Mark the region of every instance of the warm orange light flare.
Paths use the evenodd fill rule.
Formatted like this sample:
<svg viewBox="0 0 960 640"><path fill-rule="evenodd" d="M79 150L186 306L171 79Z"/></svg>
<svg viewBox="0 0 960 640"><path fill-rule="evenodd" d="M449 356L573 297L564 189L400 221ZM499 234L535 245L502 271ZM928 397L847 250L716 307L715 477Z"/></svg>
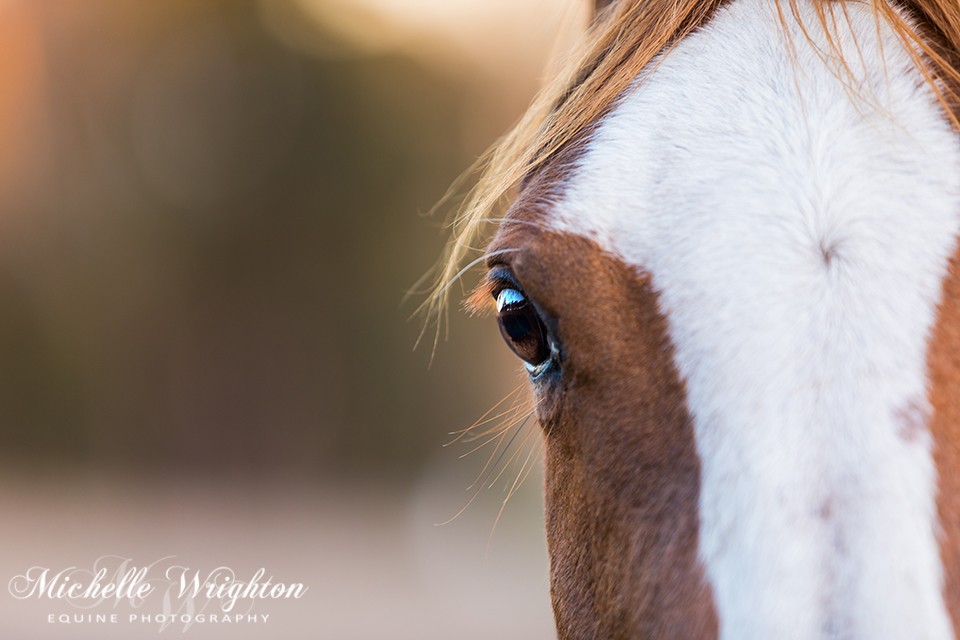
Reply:
<svg viewBox="0 0 960 640"><path fill-rule="evenodd" d="M42 36L42 23L36 7L26 2L0 3L0 191L4 191L34 177L41 150L42 131L46 118L46 72Z"/></svg>

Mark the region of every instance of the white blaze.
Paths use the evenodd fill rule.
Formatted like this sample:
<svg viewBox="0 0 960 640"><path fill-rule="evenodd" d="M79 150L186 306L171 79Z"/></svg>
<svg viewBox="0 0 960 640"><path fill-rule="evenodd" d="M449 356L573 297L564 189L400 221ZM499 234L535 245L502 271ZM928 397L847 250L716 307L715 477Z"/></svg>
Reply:
<svg viewBox="0 0 960 640"><path fill-rule="evenodd" d="M866 4L849 3L850 25L840 21L837 31L850 68L866 88L857 102L796 26L791 26L792 52L771 0L737 0L719 11L706 27L683 40L600 126L554 215L553 228L592 237L606 249L653 277L676 350L676 363L686 386L702 465L700 555L713 590L723 638L739 640L835 638L953 638L943 599L935 504L936 474L927 429L926 348L949 259L960 227L960 146L933 94L896 37L885 28L878 35L873 12ZM804 0L799 2L806 26L816 39L819 24Z"/></svg>

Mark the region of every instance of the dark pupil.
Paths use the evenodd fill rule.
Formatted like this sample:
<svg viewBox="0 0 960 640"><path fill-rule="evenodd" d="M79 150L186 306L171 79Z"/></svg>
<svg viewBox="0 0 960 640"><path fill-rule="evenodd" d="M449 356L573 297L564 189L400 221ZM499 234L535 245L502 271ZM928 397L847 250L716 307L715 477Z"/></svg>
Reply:
<svg viewBox="0 0 960 640"><path fill-rule="evenodd" d="M532 305L525 301L507 305L501 309L498 318L501 333L504 339L514 352L523 360L534 365L540 364L547 359L549 352L545 329L540 319Z"/></svg>
<svg viewBox="0 0 960 640"><path fill-rule="evenodd" d="M527 335L531 330L531 326L528 318L524 315L508 312L503 319L503 326L509 337L516 341Z"/></svg>

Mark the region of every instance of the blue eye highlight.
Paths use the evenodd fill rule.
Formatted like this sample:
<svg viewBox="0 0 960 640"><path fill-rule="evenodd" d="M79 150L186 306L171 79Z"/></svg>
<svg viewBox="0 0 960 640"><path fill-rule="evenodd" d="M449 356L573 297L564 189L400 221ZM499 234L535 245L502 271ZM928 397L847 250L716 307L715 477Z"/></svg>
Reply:
<svg viewBox="0 0 960 640"><path fill-rule="evenodd" d="M497 312L500 313L505 306L520 304L526 302L526 298L518 291L514 289L507 288L502 290L497 298Z"/></svg>

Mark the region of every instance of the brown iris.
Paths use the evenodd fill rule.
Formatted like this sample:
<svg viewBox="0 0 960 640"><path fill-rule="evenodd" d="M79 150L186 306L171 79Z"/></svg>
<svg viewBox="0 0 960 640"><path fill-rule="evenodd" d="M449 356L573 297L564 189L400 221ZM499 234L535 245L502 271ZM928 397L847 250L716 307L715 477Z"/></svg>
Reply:
<svg viewBox="0 0 960 640"><path fill-rule="evenodd" d="M512 288L504 288L497 297L498 321L501 334L507 344L522 360L532 365L539 365L549 357L549 346L544 325L532 304L520 291Z"/></svg>

